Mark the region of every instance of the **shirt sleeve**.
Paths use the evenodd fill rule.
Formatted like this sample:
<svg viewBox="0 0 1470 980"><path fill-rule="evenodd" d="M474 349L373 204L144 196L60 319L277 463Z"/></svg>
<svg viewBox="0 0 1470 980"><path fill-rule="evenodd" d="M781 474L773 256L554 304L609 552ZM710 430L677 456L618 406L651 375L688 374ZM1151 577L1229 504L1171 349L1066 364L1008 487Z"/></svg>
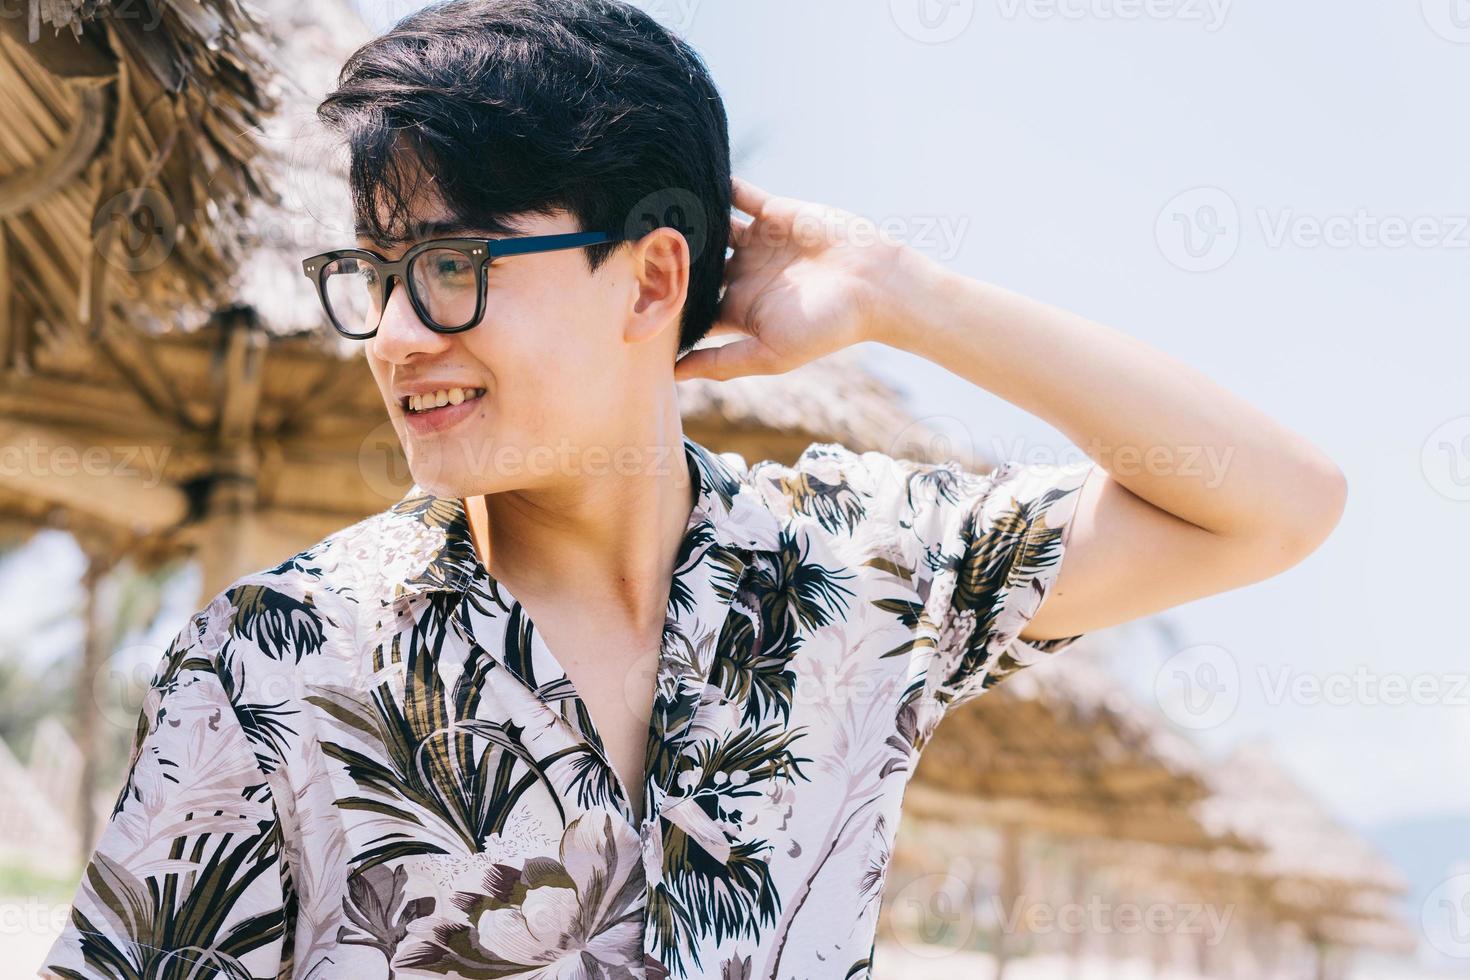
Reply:
<svg viewBox="0 0 1470 980"><path fill-rule="evenodd" d="M1031 642L1019 638L1053 589L1067 549L1083 486L1100 468L1090 461L1062 466L1005 462L981 479L977 493L962 500L957 522L945 524L946 557L955 560L940 570L932 597L939 636L926 688L947 710L972 699L1016 672L1072 645L1082 634Z"/></svg>
<svg viewBox="0 0 1470 980"><path fill-rule="evenodd" d="M867 519L878 523L872 534L888 534L896 559L911 571L923 611L916 628L911 677L922 682L923 693L946 711L975 697L1012 674L1070 646L1083 634L1031 643L1019 637L1054 587L1066 551L1084 483L1101 468L1089 459L1063 464L1043 464L1009 460L982 474L968 469L953 460L927 464L871 451L859 454L867 482Z"/></svg>
<svg viewBox="0 0 1470 980"><path fill-rule="evenodd" d="M65 927L48 954L39 976L73 978L184 976L276 977L281 966L287 919L279 821L268 783L228 695L218 667L218 647L230 634L220 627L218 602L193 616L171 642L155 674L140 715L125 783L84 871Z"/></svg>

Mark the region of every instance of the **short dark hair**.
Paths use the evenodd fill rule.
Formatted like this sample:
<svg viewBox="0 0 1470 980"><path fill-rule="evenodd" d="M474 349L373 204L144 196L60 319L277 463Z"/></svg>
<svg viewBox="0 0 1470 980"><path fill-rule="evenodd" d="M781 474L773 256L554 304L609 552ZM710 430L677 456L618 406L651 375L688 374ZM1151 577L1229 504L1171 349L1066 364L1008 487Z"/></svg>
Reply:
<svg viewBox="0 0 1470 980"><path fill-rule="evenodd" d="M408 240L410 199L420 163L455 221L496 234L512 233L514 216L567 210L584 229L639 235L663 226L679 228L689 241L692 257L688 297L681 319L680 354L705 335L715 320L728 245L731 197L728 124L723 102L699 54L649 15L623 0L444 0L411 14L352 54L316 113L329 128L346 138L354 219L362 233L381 245ZM592 272L618 247L613 242L584 249Z"/></svg>

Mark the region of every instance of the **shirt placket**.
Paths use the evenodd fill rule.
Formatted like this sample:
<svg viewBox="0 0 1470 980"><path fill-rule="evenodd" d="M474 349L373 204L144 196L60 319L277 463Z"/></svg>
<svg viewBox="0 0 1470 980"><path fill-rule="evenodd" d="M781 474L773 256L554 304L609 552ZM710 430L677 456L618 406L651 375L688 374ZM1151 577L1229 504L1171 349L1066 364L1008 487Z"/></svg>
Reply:
<svg viewBox="0 0 1470 980"><path fill-rule="evenodd" d="M497 582L495 596L489 609L483 609L467 591L455 608L457 622L467 638L470 656L487 656L503 668L533 695L548 724L557 727L566 738L592 754L607 772L619 813L630 826L635 826L628 792L609 760L586 706L577 693L569 677L549 649L521 605ZM579 719L589 719L585 730ZM516 638L508 647L506 640Z"/></svg>
<svg viewBox="0 0 1470 980"><path fill-rule="evenodd" d="M688 746L689 734L706 694L722 635L735 611L732 607L735 589L726 594L716 585L713 552L721 548L725 559L719 570L731 581L741 582L750 568L750 554L742 549L730 549L712 544L684 580L693 598L691 611L676 619L676 629L691 640L709 633L711 626L718 630L716 643L702 648L697 644L698 658L694 664L682 663L670 658L667 644L662 648L660 669L676 673L677 681L672 693L656 710L662 710L665 716L676 720L676 726L663 734L650 728L650 738L665 737L672 747L672 758L677 759ZM693 812L698 806L675 785L677 766L671 764L660 779L651 771L645 782L645 808L647 813L660 815L678 825L713 853L723 847L723 837L712 838Z"/></svg>

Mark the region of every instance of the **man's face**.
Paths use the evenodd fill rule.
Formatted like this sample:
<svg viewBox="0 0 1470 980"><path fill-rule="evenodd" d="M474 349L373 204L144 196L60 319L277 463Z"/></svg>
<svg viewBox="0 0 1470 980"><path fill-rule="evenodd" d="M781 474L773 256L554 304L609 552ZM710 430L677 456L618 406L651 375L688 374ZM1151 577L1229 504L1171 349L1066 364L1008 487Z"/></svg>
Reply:
<svg viewBox="0 0 1470 980"><path fill-rule="evenodd" d="M618 431L619 411L637 410L626 395L642 382L638 362L651 351L638 352L625 341L626 329L638 296L638 283L621 252L591 274L582 248L497 258L488 268L484 315L475 327L455 334L436 334L417 317L403 283L395 282L374 337L364 341L365 353L417 483L436 496L461 497L553 484L572 474L566 461L571 450L603 444ZM529 216L520 222L520 234L535 235L582 231L568 214ZM444 391L461 402L426 411L411 407L407 395ZM357 244L392 260L401 256L414 241L383 250L364 238ZM420 237L500 237L467 229L435 232ZM422 223L441 221L445 212L431 204L414 216ZM673 347L666 355L671 375Z"/></svg>

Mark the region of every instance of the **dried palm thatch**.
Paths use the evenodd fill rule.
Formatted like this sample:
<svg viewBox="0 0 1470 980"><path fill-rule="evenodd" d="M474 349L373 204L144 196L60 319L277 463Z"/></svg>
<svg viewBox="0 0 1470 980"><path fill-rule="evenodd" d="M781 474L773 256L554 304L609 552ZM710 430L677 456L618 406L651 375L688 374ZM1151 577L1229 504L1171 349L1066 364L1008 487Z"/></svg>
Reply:
<svg viewBox="0 0 1470 980"><path fill-rule="evenodd" d="M57 333L76 332L108 357L131 342L115 328L133 313L167 316L206 306L215 284L228 277L240 257L238 234L247 201L270 196L252 132L275 104L268 84L273 71L260 27L237 0L158 5L102 0L26 0L22 17L0 17L0 87L7 95L0 119L0 372L26 371L34 345Z"/></svg>
<svg viewBox="0 0 1470 980"><path fill-rule="evenodd" d="M963 465L979 471L989 470L996 462L967 453L913 415L905 405L903 394L864 367L862 351L849 347L785 374L747 377L720 382L697 379L679 383L681 411L689 435L718 449L737 451L749 461L771 458L790 463L812 441L836 441L858 452L871 450L926 462L938 462L953 457Z"/></svg>
<svg viewBox="0 0 1470 980"><path fill-rule="evenodd" d="M1193 810L1209 792L1206 760L1161 717L1140 704L1096 661L1090 638L1078 641L1075 648L1013 676L972 703L953 709L922 754L908 797L917 810L939 818L946 813L965 822L1010 823L1065 836L1098 837L1200 848L1242 845L1230 832L1204 826Z"/></svg>
<svg viewBox="0 0 1470 980"><path fill-rule="evenodd" d="M1232 834L1257 844L1257 854L1214 854L1206 870L1187 862L1180 866L1199 877L1237 879L1269 905L1279 919L1297 924L1307 936L1324 943L1385 947L1398 950L1413 947L1413 940L1392 903L1408 889L1404 876L1363 838L1334 819L1319 802L1282 768L1266 745L1254 744L1239 748L1211 772L1211 794L1200 806L1201 821L1218 832Z"/></svg>

